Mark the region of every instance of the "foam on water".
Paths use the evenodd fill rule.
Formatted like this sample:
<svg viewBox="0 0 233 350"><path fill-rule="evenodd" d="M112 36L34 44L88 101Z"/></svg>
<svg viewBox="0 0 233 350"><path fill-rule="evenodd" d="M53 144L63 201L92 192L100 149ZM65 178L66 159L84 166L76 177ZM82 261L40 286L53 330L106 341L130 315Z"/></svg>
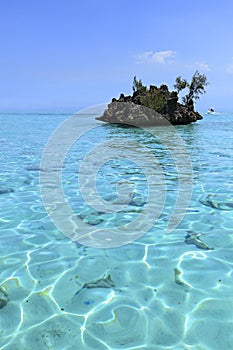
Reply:
<svg viewBox="0 0 233 350"><path fill-rule="evenodd" d="M111 213L100 212L87 206L79 191L77 175L83 155L91 149L96 139L100 142L116 137L143 142L154 151L162 166L166 177L167 195L163 211L156 223L145 235L132 243L118 248L100 249L81 245L64 236L51 222L43 205L39 188L39 172L47 169L40 169L41 154L51 133L68 115L12 115L0 115L1 135L0 182L0 348L6 350L33 350L117 349L160 350L165 349L188 350L225 350L233 348L232 296L233 278L232 194L233 180L232 164L233 144L232 135L233 115L205 116L204 120L192 125L180 126L176 128L186 145L191 156L194 183L192 200L184 218L176 230L169 234L165 231L168 219L177 197L178 175L169 155L158 140L146 139L142 131L100 124L95 133L91 132L70 150L65 162L63 172L64 192L74 212L92 227L112 228L129 222L136 216L142 213L148 195L145 184L146 179L143 171L129 160L113 160L101 168L97 184L98 191L106 201L117 201L116 184L119 180L133 185L131 195L124 196L124 190L120 199L125 207L121 212ZM95 123L93 115L86 115L86 120ZM169 137L163 128L163 138Z"/></svg>

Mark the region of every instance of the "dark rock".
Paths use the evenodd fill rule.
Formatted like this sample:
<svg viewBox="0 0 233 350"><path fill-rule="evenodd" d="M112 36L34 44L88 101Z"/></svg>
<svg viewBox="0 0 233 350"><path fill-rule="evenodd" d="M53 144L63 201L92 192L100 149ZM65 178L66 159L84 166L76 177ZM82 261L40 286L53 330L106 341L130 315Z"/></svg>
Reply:
<svg viewBox="0 0 233 350"><path fill-rule="evenodd" d="M84 289L101 288L114 288L115 286L115 284L110 274L106 275L105 275L99 279L96 280L91 282L85 283L80 290L77 291L75 295L77 295Z"/></svg>
<svg viewBox="0 0 233 350"><path fill-rule="evenodd" d="M174 277L175 283L181 286L188 287L190 287L187 283L186 284L182 278L182 274L183 274L181 270L177 268L174 268Z"/></svg>
<svg viewBox="0 0 233 350"><path fill-rule="evenodd" d="M45 171L38 166L30 166L25 169L28 171L33 171L31 172L36 171Z"/></svg>
<svg viewBox="0 0 233 350"><path fill-rule="evenodd" d="M119 99L120 102L124 102L125 101L125 97L123 93L121 93Z"/></svg>
<svg viewBox="0 0 233 350"><path fill-rule="evenodd" d="M53 172L60 171L60 169L61 169L65 166L61 165L63 166L49 167L48 169L44 169L38 166L28 166L26 169L27 171L32 172Z"/></svg>
<svg viewBox="0 0 233 350"><path fill-rule="evenodd" d="M10 188L0 188L0 196L2 194L9 193L13 193L14 191L14 189Z"/></svg>
<svg viewBox="0 0 233 350"><path fill-rule="evenodd" d="M172 118L173 114L174 116L177 109L177 107L178 97L176 92L172 92L174 93L171 93L169 97L167 99L167 111L170 117Z"/></svg>
<svg viewBox="0 0 233 350"><path fill-rule="evenodd" d="M1 309L6 306L9 300L8 294L7 293L3 287L1 285L0 288L0 309Z"/></svg>
<svg viewBox="0 0 233 350"><path fill-rule="evenodd" d="M148 90L146 88L135 91L132 96L125 96L121 92L119 99L113 98L111 103L110 103L102 116L95 118L98 120L109 123L114 123L127 125L144 126L163 125L167 125L168 122L174 125L185 124L189 124L198 120L202 119L202 116L194 110L193 100L190 100L188 105L185 105L178 103L178 97L177 92L173 91L171 93L165 83L158 88L152 84ZM158 107L156 102L158 98Z"/></svg>
<svg viewBox="0 0 233 350"><path fill-rule="evenodd" d="M78 217L86 223L93 226L100 224L103 220L100 216L104 213L100 212L94 210L88 209L89 210L85 210L78 214L77 213L77 217Z"/></svg>
<svg viewBox="0 0 233 350"><path fill-rule="evenodd" d="M129 201L129 205L138 206L136 207L141 207L145 205L146 203L146 197L139 193L134 192L132 195L132 198L130 202Z"/></svg>
<svg viewBox="0 0 233 350"><path fill-rule="evenodd" d="M227 194L216 193L212 194L207 194L203 195L200 199L200 203L206 206L208 206L215 209L229 211L233 210L233 203L232 196L231 194Z"/></svg>
<svg viewBox="0 0 233 350"><path fill-rule="evenodd" d="M197 248L207 250L213 250L213 248L211 248L204 242L200 239L201 235L193 232L189 232L186 236L185 239L185 243L188 244L194 244Z"/></svg>
<svg viewBox="0 0 233 350"><path fill-rule="evenodd" d="M102 116L95 119L110 123L120 124L124 124L136 126L140 126L161 125L166 124L166 119L160 114L149 108L130 102L124 102L120 103L115 101L114 103L110 103Z"/></svg>

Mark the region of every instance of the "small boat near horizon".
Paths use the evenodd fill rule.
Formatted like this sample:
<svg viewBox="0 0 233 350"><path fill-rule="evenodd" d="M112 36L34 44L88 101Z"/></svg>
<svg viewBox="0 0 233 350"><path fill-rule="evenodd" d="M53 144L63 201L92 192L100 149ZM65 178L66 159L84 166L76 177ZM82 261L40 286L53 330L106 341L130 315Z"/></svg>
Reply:
<svg viewBox="0 0 233 350"><path fill-rule="evenodd" d="M215 114L215 112L213 108L209 108L207 112L209 114Z"/></svg>
<svg viewBox="0 0 233 350"><path fill-rule="evenodd" d="M216 115L218 115L222 113L220 112L216 112L213 108L209 108L207 112L207 114Z"/></svg>

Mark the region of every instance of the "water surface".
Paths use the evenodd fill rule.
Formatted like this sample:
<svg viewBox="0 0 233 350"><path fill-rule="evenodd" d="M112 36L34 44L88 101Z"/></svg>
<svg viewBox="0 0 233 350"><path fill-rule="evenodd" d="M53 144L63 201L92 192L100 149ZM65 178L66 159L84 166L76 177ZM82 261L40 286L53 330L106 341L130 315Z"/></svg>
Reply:
<svg viewBox="0 0 233 350"><path fill-rule="evenodd" d="M233 299L232 295L233 279L232 273L233 259L232 219L233 215L233 176L232 165L233 143L232 134L233 114L205 115L203 120L191 125L175 127L191 156L193 184L191 202L182 221L174 231L167 233L166 228L179 192L179 178L182 174L177 171L171 152L164 145L163 140L172 140L172 149L176 150L176 143L169 129L163 128L156 139L144 130L106 125L96 122L93 115L77 116L95 126L70 148L62 168L62 182L65 196L76 216L92 228L115 228L130 222L142 213L148 197L147 179L145 173L129 156L135 154L135 150L128 146L129 141L141 143L154 154L159 165L162 170L166 187L166 196L161 214L146 234L130 244L115 248L98 249L73 242L60 232L50 220L42 202L39 183L40 163L43 150L52 132L70 116L45 114L0 114L0 145L0 246L0 348L6 350L27 350L121 349L160 350L164 349L225 350L233 348ZM112 202L117 199L117 182L132 184L132 192L136 194L134 203L128 203L121 212L106 213L90 208L80 194L78 183L79 168L85 156L95 146L114 139L126 141L124 146L120 145L122 154L126 151L130 158L112 159L100 167L96 181L97 192L107 201ZM101 162L105 154L102 149L96 162ZM93 163L85 170L92 169ZM181 172L187 171L184 165Z"/></svg>

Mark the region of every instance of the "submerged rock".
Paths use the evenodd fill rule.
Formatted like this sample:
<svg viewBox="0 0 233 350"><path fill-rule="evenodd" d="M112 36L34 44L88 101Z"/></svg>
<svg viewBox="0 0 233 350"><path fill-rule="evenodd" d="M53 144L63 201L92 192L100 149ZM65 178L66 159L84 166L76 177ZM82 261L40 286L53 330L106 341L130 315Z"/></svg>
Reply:
<svg viewBox="0 0 233 350"><path fill-rule="evenodd" d="M174 268L174 279L176 284L187 287L191 287L182 279L182 276L183 272L179 269L178 268Z"/></svg>
<svg viewBox="0 0 233 350"><path fill-rule="evenodd" d="M139 192L134 191L132 192L127 193L124 195L117 196L117 194L111 195L106 196L104 199L112 204L122 204L129 205L133 206L140 207L144 206L146 203L146 196L145 196Z"/></svg>
<svg viewBox="0 0 233 350"><path fill-rule="evenodd" d="M14 189L12 188L0 188L0 196L2 194L9 193L13 193L14 191Z"/></svg>
<svg viewBox="0 0 233 350"><path fill-rule="evenodd" d="M211 248L204 242L199 238L202 235L193 232L189 232L185 237L185 243L188 244L194 244L197 248L202 249L208 250L212 250L215 248Z"/></svg>
<svg viewBox="0 0 233 350"><path fill-rule="evenodd" d="M101 219L101 218L97 216L92 214L92 215L87 216L82 220L86 223L90 225L95 226L101 223L102 221L103 223L103 219Z"/></svg>
<svg viewBox="0 0 233 350"><path fill-rule="evenodd" d="M82 287L76 294L77 295L84 289L101 288L111 288L115 287L115 285L110 274L106 275L105 275L101 278L94 281L85 283Z"/></svg>
<svg viewBox="0 0 233 350"><path fill-rule="evenodd" d="M38 166L30 166L25 169L30 172L31 170L31 172L36 171L43 171L43 169L42 169Z"/></svg>
<svg viewBox="0 0 233 350"><path fill-rule="evenodd" d="M208 194L201 197L199 201L200 201L200 203L206 206L212 207L212 208L220 210L224 210L228 211L233 210L233 197L232 195L217 193L215 194Z"/></svg>
<svg viewBox="0 0 233 350"><path fill-rule="evenodd" d="M129 204L134 206L141 207L145 205L146 203L146 197L140 193L136 192L133 192L131 200L129 203Z"/></svg>
<svg viewBox="0 0 233 350"><path fill-rule="evenodd" d="M103 220L101 217L101 215L104 213L100 212L90 209L86 210L81 211L81 213L77 214L77 217L81 219L84 222L90 225L94 226L99 224L104 221Z"/></svg>
<svg viewBox="0 0 233 350"><path fill-rule="evenodd" d="M0 286L0 309L1 309L6 306L9 300L8 294L7 293L4 287Z"/></svg>

